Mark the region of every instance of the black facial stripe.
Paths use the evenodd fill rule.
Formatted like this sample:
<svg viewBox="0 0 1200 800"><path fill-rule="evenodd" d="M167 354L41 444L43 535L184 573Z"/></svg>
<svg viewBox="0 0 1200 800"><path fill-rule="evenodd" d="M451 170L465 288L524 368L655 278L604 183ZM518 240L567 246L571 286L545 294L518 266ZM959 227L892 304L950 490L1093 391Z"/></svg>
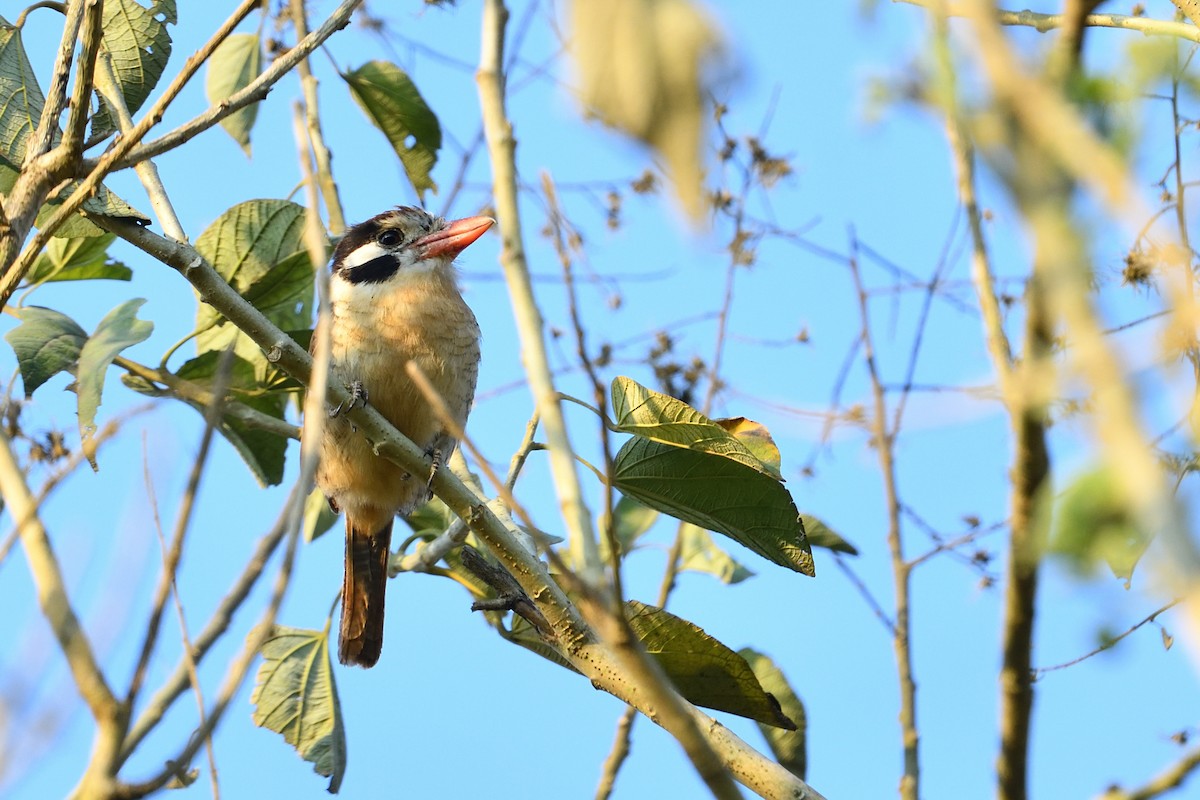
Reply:
<svg viewBox="0 0 1200 800"><path fill-rule="evenodd" d="M349 228L338 244L331 263L336 266L340 264L352 253L360 247L367 244L375 239L379 233L381 221L384 215L379 215L367 221Z"/></svg>
<svg viewBox="0 0 1200 800"><path fill-rule="evenodd" d="M357 266L341 270L341 276L353 284L372 283L382 282L392 277L400 267L399 260L393 254L384 254Z"/></svg>

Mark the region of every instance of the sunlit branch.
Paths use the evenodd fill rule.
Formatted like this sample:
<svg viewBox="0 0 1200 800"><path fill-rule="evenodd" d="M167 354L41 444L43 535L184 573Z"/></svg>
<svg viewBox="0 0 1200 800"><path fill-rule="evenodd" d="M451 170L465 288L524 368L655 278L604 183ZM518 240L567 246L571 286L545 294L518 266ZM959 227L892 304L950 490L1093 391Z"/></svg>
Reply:
<svg viewBox="0 0 1200 800"><path fill-rule="evenodd" d="M1087 27L1115 28L1134 31L1147 35L1168 36L1200 43L1200 28L1193 24L1117 14L1090 14L1085 17L1083 23ZM1015 11L996 11L996 19L1000 25L1030 27L1042 33L1064 27L1066 15L1038 13L1029 10ZM969 14L966 2L947 3L947 15L954 17L963 17ZM896 2L929 8L937 5L936 0L892 0Z"/></svg>

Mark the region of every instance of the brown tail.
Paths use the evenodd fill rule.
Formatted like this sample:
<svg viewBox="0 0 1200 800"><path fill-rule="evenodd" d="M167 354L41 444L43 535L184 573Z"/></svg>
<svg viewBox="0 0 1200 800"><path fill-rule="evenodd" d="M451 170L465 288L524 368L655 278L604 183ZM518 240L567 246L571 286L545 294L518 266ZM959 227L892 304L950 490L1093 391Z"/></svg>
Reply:
<svg viewBox="0 0 1200 800"><path fill-rule="evenodd" d="M387 580L387 567L392 526L391 520L379 531L372 532L356 527L353 520L347 515L345 564L339 644L339 661L343 664L355 664L369 669L379 660L383 642L385 596Z"/></svg>

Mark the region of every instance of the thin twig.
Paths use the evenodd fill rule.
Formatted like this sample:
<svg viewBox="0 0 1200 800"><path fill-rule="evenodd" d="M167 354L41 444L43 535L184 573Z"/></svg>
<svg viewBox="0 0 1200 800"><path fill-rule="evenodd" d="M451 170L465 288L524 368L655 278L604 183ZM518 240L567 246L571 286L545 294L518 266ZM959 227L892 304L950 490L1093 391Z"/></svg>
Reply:
<svg viewBox="0 0 1200 800"><path fill-rule="evenodd" d="M88 174L39 229L9 268L0 277L0 308L4 305L55 231L72 215L77 213L85 200L95 192L104 178L113 170L130 166L173 148L237 110L265 97L270 88L304 57L347 23L351 13L363 0L345 0L318 29L296 45L244 88L212 109L168 135L166 146L162 147L163 138L135 150L136 146L160 119L165 110L216 48L248 14L261 5L261 0L243 0L239 7L202 48L185 62L181 70L159 99L130 132L117 139L109 150L94 164L87 164ZM8 259L0 258L0 265Z"/></svg>
<svg viewBox="0 0 1200 800"><path fill-rule="evenodd" d="M148 733L154 729L177 699L190 685L189 661L199 664L232 623L233 617L257 584L267 563L287 532L286 521L281 518L260 540L242 572L221 599L205 627L193 642L191 654L182 656L172 673L146 704L140 715L131 727L123 742L120 757L122 763L131 756Z"/></svg>
<svg viewBox="0 0 1200 800"><path fill-rule="evenodd" d="M1175 763L1141 787L1131 790L1112 788L1099 797L1098 800L1151 800L1181 786L1188 777L1200 767L1200 748L1194 748Z"/></svg>
<svg viewBox="0 0 1200 800"><path fill-rule="evenodd" d="M904 556L895 460L895 431L888 428L887 400L875 358L867 296L858 266L856 238L852 234L850 244L851 256L848 263L859 300L863 354L871 384L874 407L871 422L873 443L879 459L884 485L886 514L888 522L887 540L893 575L895 599L895 614L893 639L900 693L900 721L905 770L900 782L900 795L903 800L916 800L920 795L919 730L917 725L916 684L912 666L912 651L910 609L911 569Z"/></svg>
<svg viewBox="0 0 1200 800"><path fill-rule="evenodd" d="M304 114L308 140L316 166L316 181L323 199L329 221L329 230L336 237L346 230L345 218L337 186L332 173L330 152L325 143L320 119L317 88L318 82L312 72L307 57L297 64L303 95ZM302 39L309 35L305 0L290 0L290 13L297 39Z"/></svg>
<svg viewBox="0 0 1200 800"><path fill-rule="evenodd" d="M611 797L615 784L616 778L630 751L631 735L632 727L637 716L636 710L629 706L621 715L617 724L613 743L609 753L602 767L601 778L595 793L595 800L607 800Z"/></svg>
<svg viewBox="0 0 1200 800"><path fill-rule="evenodd" d="M836 564L864 600L875 616L885 628L890 636L895 638L897 634L896 625L870 590L858 575L839 553L835 551L832 555Z"/></svg>
<svg viewBox="0 0 1200 800"><path fill-rule="evenodd" d="M197 455L192 465L180 506L169 550L165 550L163 570L153 598L140 653L135 665L124 702L132 708L141 690L149 663L155 648L162 615L168 598L174 586L177 568L182 557L184 541L189 530L201 479L206 465L215 427L221 415L220 400L227 384L233 349L227 349L223 355L215 385L216 402L206 410L205 425Z"/></svg>
<svg viewBox="0 0 1200 800"><path fill-rule="evenodd" d="M167 235L181 241L186 241L187 237L161 180L156 166L150 158L137 163L133 168L146 191L158 222ZM102 51L96 59L96 84L98 90L107 102L107 106L116 119L122 137L133 134L134 124L112 66L112 57L108 51Z"/></svg>
<svg viewBox="0 0 1200 800"><path fill-rule="evenodd" d="M301 429L283 419L269 415L230 397L218 398L213 391L197 383L181 378L167 370L151 368L118 355L112 362L132 375L165 387L168 396L207 408L220 400L224 417L236 420L247 427L265 431L289 439L299 439Z"/></svg>
<svg viewBox="0 0 1200 800"><path fill-rule="evenodd" d="M604 461L603 500L601 523L602 533L606 540L609 552L614 614L620 614L624 604L621 570L622 556L620 543L617 537L613 518L614 492L612 484L613 456L608 424L608 393L588 352L584 327L580 314L572 260L563 235L564 220L553 181L548 173L542 172L542 188L548 207L553 243L562 268L568 303L568 312L575 338L576 353L592 388L594 402L596 406L598 428Z"/></svg>
<svg viewBox="0 0 1200 800"><path fill-rule="evenodd" d="M25 140L20 169L15 181L2 198L0 216L0 309L5 306L24 274L13 275L13 265L41 207L57 186L71 174L81 154L78 138L74 136L53 146L62 114L67 103L67 84L76 47L86 18L90 19L89 35L84 44L84 53L95 56L98 37L95 18L100 12L99 3L80 0L66 7L63 31L55 61L48 97L43 102L40 116L33 131ZM39 100L35 84L28 99L31 103ZM81 67L79 77L86 78L90 69ZM79 91L91 88L77 85ZM79 124L76 119L71 131Z"/></svg>
<svg viewBox="0 0 1200 800"><path fill-rule="evenodd" d="M245 680L264 640L273 628L276 615L290 583L300 529L299 522L307 493L305 480L311 481L311 473L305 475L303 470L280 516L280 524L288 533L288 543L268 606L238 656L231 664L216 700L201 724L175 758L168 759L165 767L149 778L133 784L123 783L116 786L112 795L115 800L130 800L143 797L159 790L181 771L186 770L195 754L215 729Z"/></svg>
<svg viewBox="0 0 1200 800"><path fill-rule="evenodd" d="M174 573L176 567L171 565L171 559L163 530L155 489L149 463L149 449L146 443L146 435L143 431L143 477L152 514L155 530L159 540L162 553L164 570L172 569L171 594L180 628L184 660L193 692L196 698L200 723L204 722L205 703L196 663L192 653L192 644L186 622L186 618ZM206 751L214 800L218 800L220 795L218 773L211 734L206 741ZM177 555L173 561L177 567L178 561Z"/></svg>
<svg viewBox="0 0 1200 800"><path fill-rule="evenodd" d="M436 565L448 553L465 541L469 528L460 517L434 540L422 544L414 553L401 555L389 564L389 576L405 571L427 571ZM489 501L488 506L502 521L507 522L508 509L504 504L504 494L511 494L530 452L543 448L534 439L539 418L534 414L527 424L523 438L511 459L508 473L503 483L503 489L495 500ZM450 467L466 483L468 478L472 478L463 458L461 448L456 448L450 459ZM515 535L518 530L514 525L512 531ZM482 487L472 486L482 493Z"/></svg>
<svg viewBox="0 0 1200 800"><path fill-rule="evenodd" d="M1155 621L1157 617L1179 604L1182 600L1177 598L1159 608L1118 635L1107 639L1102 645L1082 655L1067 661L1047 667L1034 668L1030 671L1032 679L1036 681L1047 673L1074 666L1114 647L1122 640L1145 625Z"/></svg>

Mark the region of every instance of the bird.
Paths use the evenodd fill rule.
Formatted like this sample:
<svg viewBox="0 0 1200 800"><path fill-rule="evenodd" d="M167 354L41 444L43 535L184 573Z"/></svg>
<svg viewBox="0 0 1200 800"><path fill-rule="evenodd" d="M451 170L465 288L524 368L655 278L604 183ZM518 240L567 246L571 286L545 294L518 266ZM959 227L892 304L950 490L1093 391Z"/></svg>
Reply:
<svg viewBox="0 0 1200 800"><path fill-rule="evenodd" d="M444 400L454 421L462 428L473 402L480 362L480 327L458 288L453 260L496 222L488 216L473 216L448 222L417 207L399 206L346 229L330 261L330 380L345 384L354 402L366 402L433 459L434 471L458 444L406 373L406 362L415 361ZM332 509L345 515L345 553L338 654L340 663L371 668L379 659L383 644L385 598L392 527L396 516L409 513L429 498L432 472L426 481L377 454L339 408L331 410L322 434L316 482Z"/></svg>

